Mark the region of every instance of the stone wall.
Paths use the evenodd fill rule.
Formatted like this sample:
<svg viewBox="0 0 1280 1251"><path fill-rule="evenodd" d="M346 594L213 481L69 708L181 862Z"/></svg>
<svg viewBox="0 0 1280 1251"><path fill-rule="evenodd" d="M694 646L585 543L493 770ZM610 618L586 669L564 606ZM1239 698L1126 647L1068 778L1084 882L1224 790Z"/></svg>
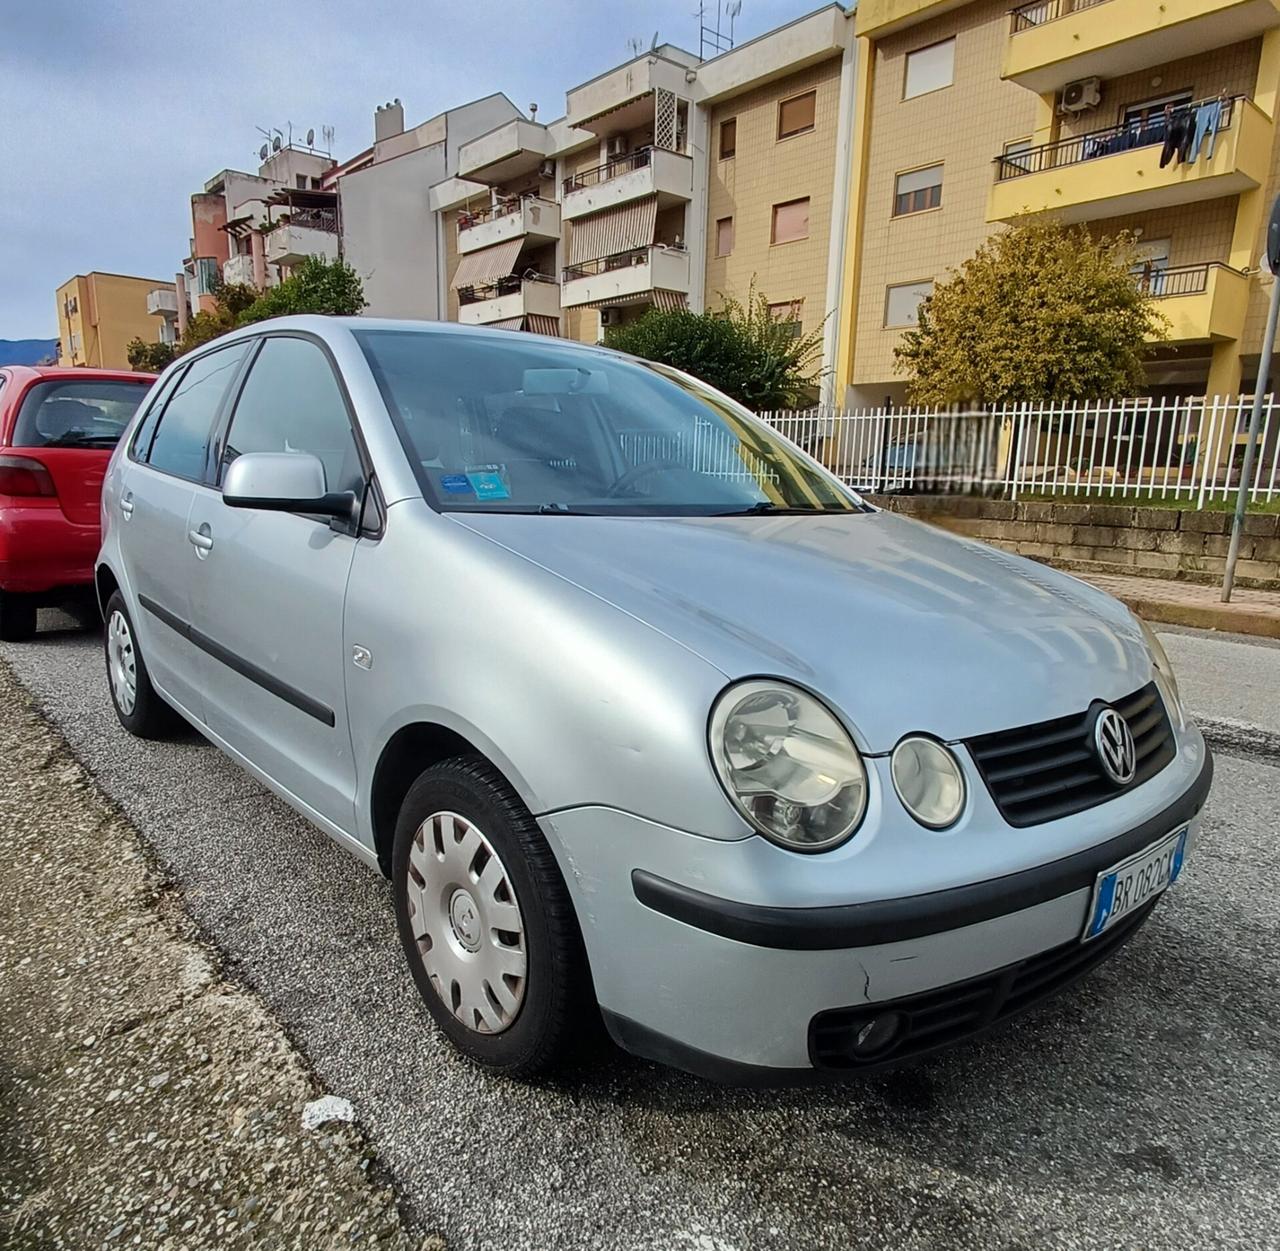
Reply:
<svg viewBox="0 0 1280 1251"><path fill-rule="evenodd" d="M1110 573L1208 583L1221 581L1229 542L1231 513L1061 500L1014 502L969 497L885 495L867 497L879 506L933 523L943 528L1069 570L1084 573ZM1280 515L1252 514L1246 517L1237 567L1237 586L1280 591Z"/></svg>

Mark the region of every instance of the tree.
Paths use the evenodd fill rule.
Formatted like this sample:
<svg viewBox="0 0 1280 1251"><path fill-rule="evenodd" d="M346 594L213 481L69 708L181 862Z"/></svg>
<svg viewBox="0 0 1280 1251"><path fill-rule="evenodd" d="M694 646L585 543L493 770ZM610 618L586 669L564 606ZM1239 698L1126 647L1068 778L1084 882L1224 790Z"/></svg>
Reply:
<svg viewBox="0 0 1280 1251"><path fill-rule="evenodd" d="M795 323L780 321L770 312L766 296L757 293L753 283L745 301L726 297L722 309L695 314L685 310L651 309L631 324L606 329L605 343L608 347L678 368L713 386L749 408L758 411L796 406L808 398L816 386L822 351L822 328L800 336L794 334Z"/></svg>
<svg viewBox="0 0 1280 1251"><path fill-rule="evenodd" d="M920 305L918 325L905 332L895 354L898 370L909 375L908 392L911 403L990 406L1024 401L1109 399L1139 394L1146 385L1143 363L1163 336L1167 323L1144 293L1134 270L1139 263L1134 236L1126 233L1095 239L1084 226L1067 227L1048 217L1016 225L991 237Z"/></svg>
<svg viewBox="0 0 1280 1251"><path fill-rule="evenodd" d="M159 373L176 357L178 349L175 343L154 342L148 343L136 336L126 346L126 355L130 367L136 371Z"/></svg>

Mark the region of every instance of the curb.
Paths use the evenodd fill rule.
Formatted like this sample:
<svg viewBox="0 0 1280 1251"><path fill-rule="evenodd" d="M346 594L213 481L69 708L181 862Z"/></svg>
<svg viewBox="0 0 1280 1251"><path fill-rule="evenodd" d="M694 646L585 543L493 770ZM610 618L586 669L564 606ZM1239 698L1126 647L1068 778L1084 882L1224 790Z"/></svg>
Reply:
<svg viewBox="0 0 1280 1251"><path fill-rule="evenodd" d="M1276 639L1280 639L1280 614L1236 604L1202 604L1153 599L1104 586L1107 590L1143 619L1154 623L1175 625Z"/></svg>
<svg viewBox="0 0 1280 1251"><path fill-rule="evenodd" d="M1191 712L1191 719L1200 729L1207 742L1215 749L1280 761L1280 731L1269 730L1247 722L1231 718L1220 718L1204 716Z"/></svg>

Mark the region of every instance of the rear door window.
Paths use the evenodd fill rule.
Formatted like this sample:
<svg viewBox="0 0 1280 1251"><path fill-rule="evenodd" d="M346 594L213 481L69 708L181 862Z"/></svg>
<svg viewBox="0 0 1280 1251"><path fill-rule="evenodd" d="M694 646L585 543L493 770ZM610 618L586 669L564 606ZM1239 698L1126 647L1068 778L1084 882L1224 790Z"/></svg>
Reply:
<svg viewBox="0 0 1280 1251"><path fill-rule="evenodd" d="M224 398L249 347L249 340L210 353L195 360L187 370L165 407L145 458L153 468L193 481L199 481L204 475L209 445L216 420Z"/></svg>
<svg viewBox="0 0 1280 1251"><path fill-rule="evenodd" d="M104 379L54 380L36 383L25 394L14 428L13 447L61 447L109 449L116 444L150 387L150 380L140 379L136 382Z"/></svg>
<svg viewBox="0 0 1280 1251"><path fill-rule="evenodd" d="M186 367L178 369L155 390L131 439L129 454L133 459L145 459L157 423L170 396L183 376Z"/></svg>

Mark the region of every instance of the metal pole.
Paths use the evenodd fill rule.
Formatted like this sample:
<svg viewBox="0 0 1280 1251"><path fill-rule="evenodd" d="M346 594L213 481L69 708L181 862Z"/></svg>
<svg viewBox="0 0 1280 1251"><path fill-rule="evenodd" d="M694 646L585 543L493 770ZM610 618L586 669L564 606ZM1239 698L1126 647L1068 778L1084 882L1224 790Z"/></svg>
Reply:
<svg viewBox="0 0 1280 1251"><path fill-rule="evenodd" d="M1268 317L1258 367L1257 379L1243 464L1232 528L1221 597L1222 603L1230 602L1249 492L1252 481L1258 432L1260 427L1264 394L1268 380L1280 312L1280 276L1273 275ZM1234 455L1234 437L1229 455Z"/></svg>

